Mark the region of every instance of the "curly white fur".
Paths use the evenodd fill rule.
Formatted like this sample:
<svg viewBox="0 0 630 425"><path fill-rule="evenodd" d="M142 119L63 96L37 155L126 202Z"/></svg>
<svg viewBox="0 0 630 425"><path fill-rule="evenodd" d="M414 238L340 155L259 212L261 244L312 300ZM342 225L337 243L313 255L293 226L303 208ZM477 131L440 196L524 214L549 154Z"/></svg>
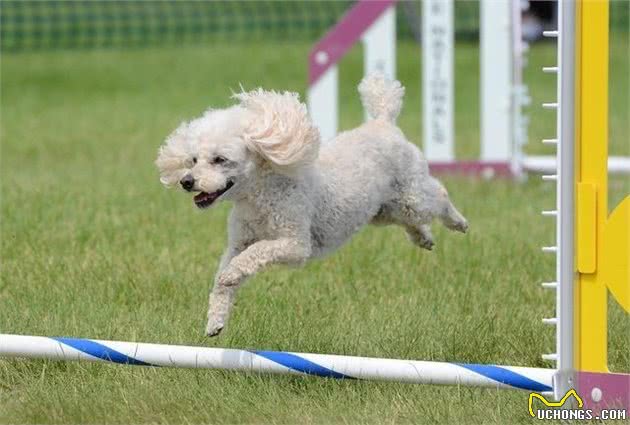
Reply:
<svg viewBox="0 0 630 425"><path fill-rule="evenodd" d="M396 80L388 80L380 73L376 73L365 77L358 87L358 89L363 104L370 117L377 119L382 119L394 123L402 107L402 101L405 90L403 86Z"/></svg>
<svg viewBox="0 0 630 425"><path fill-rule="evenodd" d="M249 148L258 153L279 171L295 169L313 162L317 157L319 149L319 132L311 123L305 105L300 102L297 94L288 92L280 93L273 91L265 91L260 88L254 91L235 94L234 97L240 101L242 106L253 113L253 118L243 134L243 138Z"/></svg>
<svg viewBox="0 0 630 425"><path fill-rule="evenodd" d="M409 142L394 123L401 108L404 89L397 81L389 81L379 74L362 80L359 89L365 108L374 119L320 146L318 134L296 94L260 90L234 95L241 103L223 110L209 110L202 117L179 126L160 149L156 163L159 169L161 182L167 186L182 185L186 190L199 193L195 198L198 205L204 207L217 201L229 200L234 203L228 222L228 245L221 260L210 299L207 335L217 335L226 324L236 291L246 278L273 264L300 264L311 258L323 255L339 247L366 224L397 224L403 227L414 244L426 249L434 247L429 225L437 217L447 228L466 232L467 222L451 203L444 187L430 175L427 164L418 148Z"/></svg>

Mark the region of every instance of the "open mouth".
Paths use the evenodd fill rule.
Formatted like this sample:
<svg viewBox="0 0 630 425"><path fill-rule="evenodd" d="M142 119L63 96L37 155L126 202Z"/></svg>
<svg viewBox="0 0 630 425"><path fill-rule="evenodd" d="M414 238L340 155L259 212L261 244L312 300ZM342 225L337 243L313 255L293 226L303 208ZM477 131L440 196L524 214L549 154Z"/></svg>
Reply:
<svg viewBox="0 0 630 425"><path fill-rule="evenodd" d="M206 208L210 206L222 195L226 192L234 185L233 181L229 180L224 188L214 192L210 193L205 192L201 192L194 197L194 201L197 207L201 209Z"/></svg>

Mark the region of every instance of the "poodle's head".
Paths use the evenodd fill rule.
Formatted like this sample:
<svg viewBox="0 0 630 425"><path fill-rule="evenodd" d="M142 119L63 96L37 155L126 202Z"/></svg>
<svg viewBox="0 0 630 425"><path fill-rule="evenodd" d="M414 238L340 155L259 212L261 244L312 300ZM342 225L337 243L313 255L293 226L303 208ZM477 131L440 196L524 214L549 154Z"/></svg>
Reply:
<svg viewBox="0 0 630 425"><path fill-rule="evenodd" d="M234 95L239 104L225 109L207 111L202 117L181 124L166 140L160 149L156 163L160 173L160 181L168 187L180 187L185 191L197 193L193 200L198 207L207 208L219 200L237 199L256 189L256 180L266 173L278 173L292 176L316 159L319 149L319 134L309 119L305 105L300 102L297 94L288 92L280 93L259 89Z"/></svg>

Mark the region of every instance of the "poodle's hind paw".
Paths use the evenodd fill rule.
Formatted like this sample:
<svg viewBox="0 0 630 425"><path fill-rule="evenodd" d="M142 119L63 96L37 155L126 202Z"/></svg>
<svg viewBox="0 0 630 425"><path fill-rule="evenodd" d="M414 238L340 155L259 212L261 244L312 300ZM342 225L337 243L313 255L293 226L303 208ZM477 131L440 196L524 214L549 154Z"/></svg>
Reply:
<svg viewBox="0 0 630 425"><path fill-rule="evenodd" d="M442 219L442 223L448 228L457 232L466 233L468 230L468 221L459 212L455 211Z"/></svg>
<svg viewBox="0 0 630 425"><path fill-rule="evenodd" d="M435 245L430 229L423 226L421 229L407 229L407 234L412 243L416 245L421 248L431 251Z"/></svg>
<svg viewBox="0 0 630 425"><path fill-rule="evenodd" d="M431 251L435 245L434 241L432 239L428 239L424 238L418 242L418 246L424 249Z"/></svg>
<svg viewBox="0 0 630 425"><path fill-rule="evenodd" d="M442 223L450 230L457 231L462 233L466 233L469 227L468 222L464 216L456 210L454 206L450 205L447 209L444 215L441 216Z"/></svg>
<svg viewBox="0 0 630 425"><path fill-rule="evenodd" d="M466 233L469 227L467 221L465 220L461 220L456 222L451 226L451 229L462 233Z"/></svg>

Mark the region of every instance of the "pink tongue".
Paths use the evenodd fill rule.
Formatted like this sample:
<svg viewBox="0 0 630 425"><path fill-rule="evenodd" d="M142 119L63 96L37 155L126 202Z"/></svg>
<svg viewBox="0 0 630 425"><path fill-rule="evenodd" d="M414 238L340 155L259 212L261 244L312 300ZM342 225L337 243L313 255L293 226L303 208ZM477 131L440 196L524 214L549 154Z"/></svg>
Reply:
<svg viewBox="0 0 630 425"><path fill-rule="evenodd" d="M209 194L205 192L202 192L194 196L194 201L197 202L203 201L209 198L210 196Z"/></svg>

